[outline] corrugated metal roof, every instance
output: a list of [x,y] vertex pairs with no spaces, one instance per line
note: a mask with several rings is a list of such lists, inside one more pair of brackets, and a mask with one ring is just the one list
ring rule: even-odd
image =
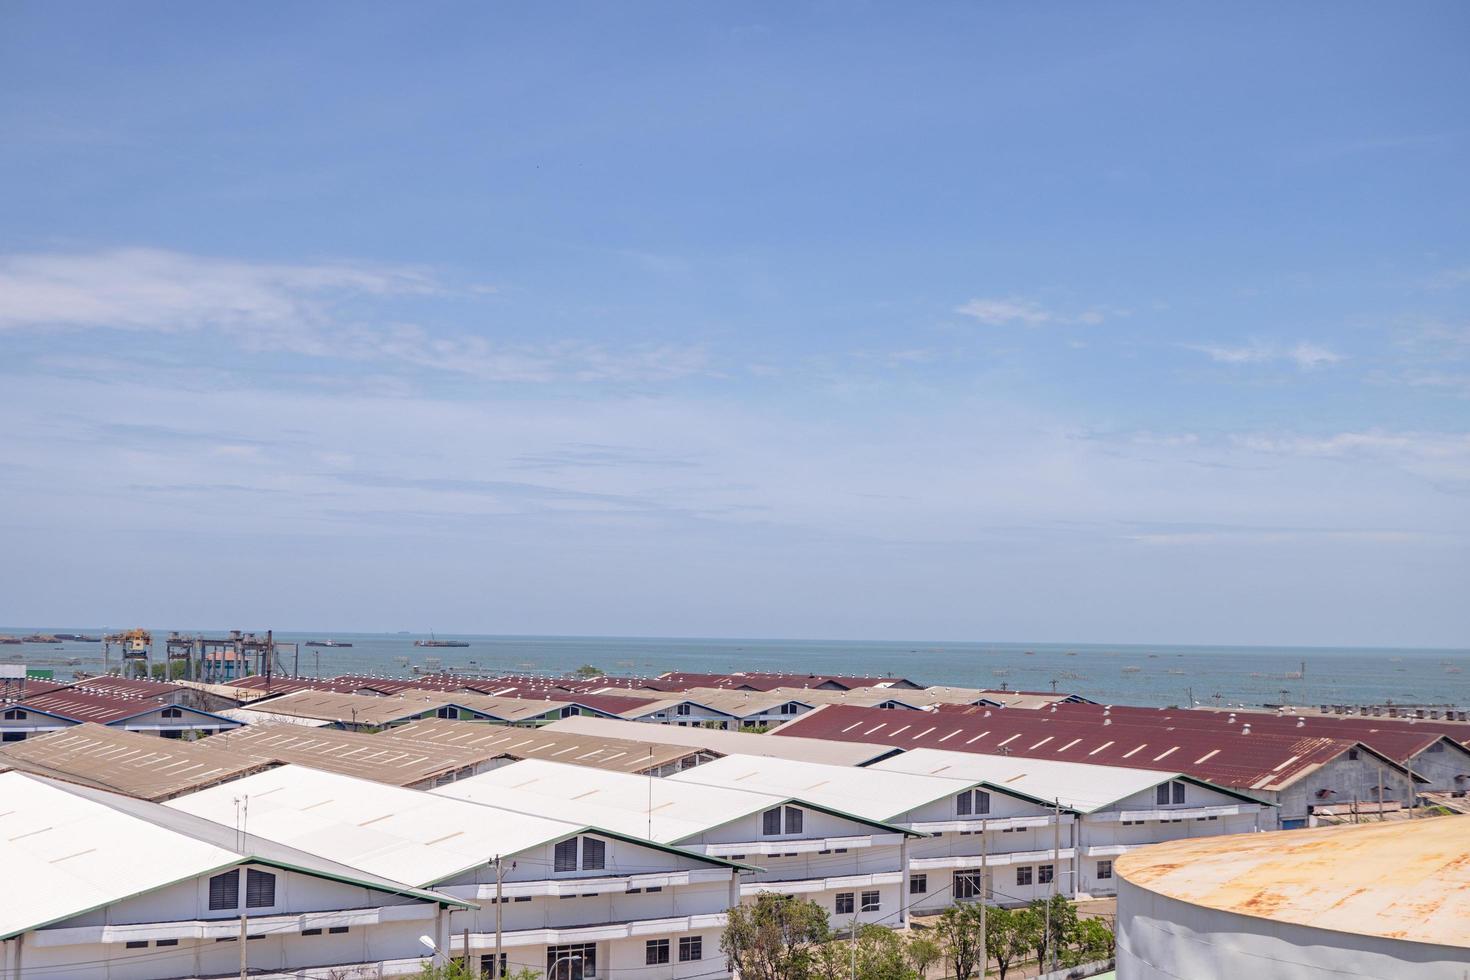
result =
[[[543,760],[526,760],[434,789],[433,794],[536,812],[574,812],[594,824],[652,840],[676,844],[747,815],[790,802],[837,811],[819,801],[726,786],[680,782],[671,778],[658,778],[597,770]],[[876,819],[844,811],[840,814],[885,832],[899,833],[901,828],[887,826]]]
[[[172,696],[135,695],[94,688],[83,683],[16,702],[12,707],[34,708],[80,722],[91,722],[106,724],[135,716],[173,703]],[[181,710],[200,716],[201,720],[213,717],[208,713],[180,705]]]
[[1135,886],[1188,903],[1264,919],[1345,933],[1470,949],[1470,816],[1447,816],[1428,819],[1179,841],[1161,844],[1124,855],[1115,863],[1115,872]]
[[[398,877],[424,886],[441,882],[488,863],[496,854],[507,858],[594,827],[588,822],[576,822],[377,783],[291,764],[171,801],[166,806],[233,827],[235,819],[234,797],[248,797],[249,829],[253,834],[387,877]],[[724,865],[728,863],[687,852],[698,861]],[[568,767],[581,774],[612,775],[595,770]],[[595,828],[611,834],[622,833],[614,828]]]
[[547,726],[547,730],[570,732],[592,736],[621,738],[636,741],[654,741],[710,749],[722,755],[740,754],[773,756],[844,765],[862,765],[892,754],[895,750],[890,746],[853,740],[831,740],[819,738],[800,738],[772,739],[769,735],[724,731],[697,726],[651,725],[647,723],[583,717],[565,718]]
[[1090,813],[1107,807],[1117,801],[1177,777],[1178,772],[1095,765],[1073,762],[917,748],[875,763],[870,769],[978,780],[1004,786],[1042,800],[1057,800],[1065,807],[1084,813]]
[[472,749],[489,757],[503,756],[515,759],[536,758],[620,772],[640,773],[692,759],[705,750],[687,746],[582,735],[552,730],[548,727],[533,729],[513,729],[468,722],[437,719],[426,719],[388,730],[372,737],[380,739],[404,739]]
[[[921,806],[952,797],[969,788],[982,785],[982,780],[956,776],[952,777],[870,767],[843,766],[769,757],[734,755],[667,778],[707,786],[725,786],[795,797],[872,819],[888,821]],[[1012,795],[1023,795],[1024,791],[986,783],[984,787]]]
[[18,772],[0,773],[0,863],[11,882],[25,885],[0,889],[0,940],[51,924],[132,896],[251,860],[458,906],[460,901],[430,893],[249,834],[237,836],[231,815],[228,827],[202,820],[162,805]]
[[[1244,790],[1279,790],[1357,745],[1355,741],[1321,737],[1284,736],[1119,723],[1100,712],[1094,717],[1067,716],[1069,706],[1037,711],[973,707],[930,711],[917,716],[909,712],[831,705],[795,718],[772,734],[778,737],[796,736],[837,739],[874,740],[906,749],[920,747],[1138,768],[1168,768],[1207,781]],[[1384,757],[1384,764],[1397,768],[1398,764]]]
[[672,690],[678,687],[745,688],[753,690],[765,690],[779,687],[812,688],[827,684],[847,689],[868,687],[918,686],[906,678],[769,672],[739,672],[724,674],[672,671],[661,675],[656,681]]
[[[399,786],[409,786],[477,764],[492,756],[470,749],[406,739],[390,739],[386,736],[330,729],[308,729],[288,723],[254,725],[212,737],[207,743],[219,746],[243,758],[267,759],[282,763],[296,764]],[[493,726],[477,725],[482,731]]]
[[0,770],[8,766],[24,771],[114,791],[142,799],[159,801],[268,768],[276,763],[269,760],[239,755],[212,739],[189,742],[133,733],[92,723],[87,723],[0,746]]

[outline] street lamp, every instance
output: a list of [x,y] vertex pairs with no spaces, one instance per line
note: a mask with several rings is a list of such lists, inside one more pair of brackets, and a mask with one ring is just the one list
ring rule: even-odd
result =
[[[581,954],[566,954],[553,961],[547,972],[548,980],[558,980],[557,969],[561,963],[582,960],[583,958]],[[571,980],[570,971],[567,980]]]

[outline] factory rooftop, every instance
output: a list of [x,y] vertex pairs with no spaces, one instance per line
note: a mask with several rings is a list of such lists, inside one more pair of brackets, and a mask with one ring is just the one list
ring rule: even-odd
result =
[[873,767],[851,767],[758,756],[728,756],[687,772],[670,776],[671,780],[710,787],[720,786],[748,789],[764,793],[787,795],[830,807],[835,810],[878,820],[892,820],[910,811],[975,787],[1049,806],[1052,799],[1038,797],[1017,788],[980,779],[890,770]]
[[[296,766],[283,766],[231,784],[179,798],[165,805],[233,828],[236,817],[235,797],[249,797],[249,829],[255,835],[310,851],[329,859],[422,886],[442,882],[487,864],[497,855],[514,855],[585,831],[637,843],[659,846],[617,830],[438,795]],[[692,852],[677,852],[702,863],[730,866],[728,862]],[[566,767],[581,775],[612,775],[598,770]],[[627,777],[644,784],[651,780]]]
[[[653,741],[701,748],[723,755],[742,754],[781,757],[843,765],[865,765],[899,751],[889,745],[852,739],[832,740],[824,738],[773,738],[769,735],[719,730],[695,726],[685,727],[671,725],[653,726],[644,723],[578,716],[563,719],[545,727],[545,731],[574,733],[587,736],[616,738],[634,741]],[[874,709],[876,714],[891,716],[891,712]]]
[[91,723],[85,723],[0,746],[0,770],[12,769],[112,791],[145,800],[160,801],[270,768],[275,762],[238,755],[212,740],[189,742],[155,737]]
[[1464,726],[1453,723],[1419,722],[1349,716],[1295,715],[1171,708],[1163,709],[1129,706],[1102,706],[1087,704],[1069,704],[1057,712],[1057,717],[1066,720],[1085,720],[1097,724],[1104,717],[1110,718],[1113,726],[1130,725],[1158,728],[1279,735],[1298,737],[1324,737],[1362,742],[1400,763],[1405,763],[1443,738],[1460,745],[1458,740],[1470,735]]
[[1205,786],[1250,803],[1261,801],[1231,789],[1207,783],[1177,772],[1096,765],[1075,761],[1064,761],[919,748],[894,756],[874,764],[870,769],[982,781],[1045,801],[1057,801],[1064,807],[1084,814],[1106,809],[1119,801],[1165,782],[1178,779]]
[[26,885],[0,890],[0,941],[149,891],[248,861],[420,898],[455,907],[471,907],[453,898],[421,890],[250,834],[237,833],[232,817],[225,826],[159,804],[18,772],[0,773],[0,864],[11,881]]
[[639,774],[670,767],[687,768],[716,753],[694,747],[649,741],[639,741],[555,731],[548,727],[536,729],[513,728],[439,719],[426,719],[390,729],[371,738],[439,745],[451,750],[462,749],[484,754],[486,758],[542,759],[613,771]]
[[434,789],[436,795],[538,813],[572,811],[589,817],[594,823],[634,836],[670,843],[685,841],[731,821],[789,803],[863,823],[882,833],[916,835],[911,831],[797,795],[720,785],[688,783],[672,778],[652,779],[540,760],[526,760]]
[[[13,702],[11,706],[38,711],[75,722],[93,722],[105,725],[123,721],[174,704],[178,692],[184,690],[173,685],[159,685],[173,690],[163,693],[132,693],[109,684],[95,686],[88,681]],[[217,715],[186,706],[179,706],[179,710],[206,722],[214,719],[223,727],[232,727],[232,722]]]
[[824,688],[836,690],[847,690],[868,687],[917,689],[923,686],[905,678],[768,672],[738,672],[725,674],[686,672],[667,672],[651,681],[667,691],[703,687],[755,690],[767,690],[779,687],[806,688]]
[[1356,740],[1314,736],[1259,734],[1197,728],[1191,725],[1114,724],[1110,716],[1068,718],[1067,708],[1027,711],[973,707],[915,713],[829,704],[790,721],[772,733],[777,737],[797,736],[818,739],[872,740],[906,750],[920,747],[1128,767],[1175,770],[1212,783],[1247,791],[1275,791],[1289,785],[1355,747],[1376,757],[1386,766],[1404,773],[1403,765]]
[[243,759],[256,759],[288,764],[295,764],[398,786],[413,786],[461,771],[495,756],[469,749],[335,729],[305,728],[292,724],[267,724],[251,725],[212,737],[205,744],[216,745]]
[[1298,830],[1287,833],[1206,838],[1163,843],[1119,857],[1115,872],[1135,886],[1176,900],[1242,915],[1352,934],[1470,949],[1470,817],[1454,816],[1420,820]]

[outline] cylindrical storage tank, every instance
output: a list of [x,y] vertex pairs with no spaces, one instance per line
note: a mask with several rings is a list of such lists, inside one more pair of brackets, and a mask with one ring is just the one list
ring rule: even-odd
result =
[[1130,853],[1118,861],[1117,973],[1120,980],[1179,980],[1183,978],[1242,977],[1251,980],[1340,980],[1344,977],[1428,980],[1462,980],[1470,975],[1470,818],[1456,816],[1379,824],[1198,839],[1158,845]]

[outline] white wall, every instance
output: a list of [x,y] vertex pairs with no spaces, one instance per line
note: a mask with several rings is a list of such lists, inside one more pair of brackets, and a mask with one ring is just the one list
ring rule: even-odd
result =
[[1470,950],[1421,944],[1328,931],[1215,910],[1168,898],[1124,881],[1120,883],[1117,925],[1117,969],[1119,980],[1177,980],[1182,977],[1259,977],[1274,980],[1338,980],[1347,976],[1380,980],[1462,980],[1470,971]]

